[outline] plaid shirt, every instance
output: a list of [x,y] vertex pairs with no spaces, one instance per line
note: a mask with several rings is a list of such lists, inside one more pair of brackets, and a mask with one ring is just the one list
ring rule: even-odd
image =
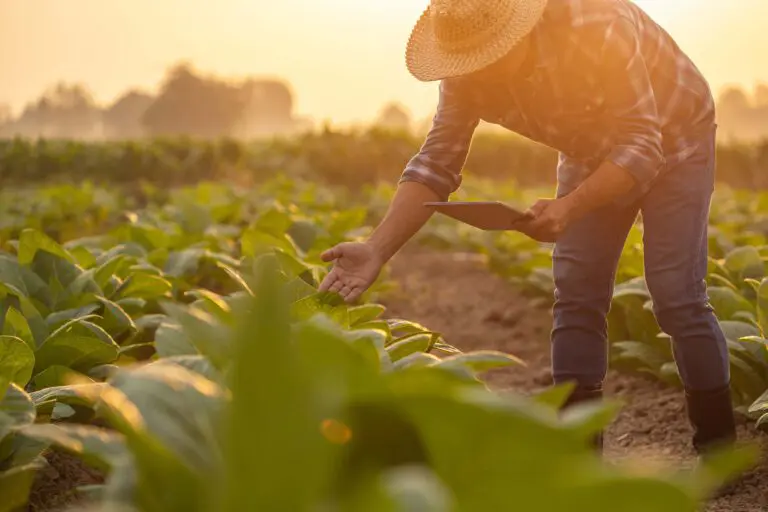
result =
[[606,159],[628,170],[638,184],[626,200],[632,200],[648,190],[655,179],[667,169],[686,159],[715,127],[714,102],[709,86],[695,66],[665,31],[629,0],[550,0],[544,16],[531,34],[530,71],[524,78],[502,83],[470,83],[463,77],[445,79],[441,82],[438,108],[430,131],[420,151],[410,160],[401,177],[401,182],[414,181],[427,185],[445,199],[461,185],[461,174],[475,129],[481,120],[499,125],[559,151],[557,172],[559,195],[574,189]]

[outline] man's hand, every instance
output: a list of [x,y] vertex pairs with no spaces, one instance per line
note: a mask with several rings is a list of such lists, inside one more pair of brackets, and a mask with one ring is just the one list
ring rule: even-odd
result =
[[513,229],[517,230],[538,241],[548,243],[555,242],[566,228],[573,221],[573,207],[570,201],[566,197],[557,199],[542,199],[538,201],[530,208],[526,212],[532,217],[528,219],[518,221],[513,225]]
[[334,261],[334,266],[319,287],[319,291],[323,292],[327,291],[336,292],[348,303],[352,303],[373,284],[378,277],[384,263],[372,244],[360,242],[348,242],[337,245],[321,254],[321,259],[327,262]]

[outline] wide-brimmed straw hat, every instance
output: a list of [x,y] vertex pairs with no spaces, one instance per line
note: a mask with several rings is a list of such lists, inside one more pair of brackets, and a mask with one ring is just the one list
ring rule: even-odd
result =
[[468,74],[486,67],[505,55],[532,31],[543,15],[548,0],[431,0],[429,5],[418,20],[410,35],[406,51],[406,66],[414,77],[425,82]]

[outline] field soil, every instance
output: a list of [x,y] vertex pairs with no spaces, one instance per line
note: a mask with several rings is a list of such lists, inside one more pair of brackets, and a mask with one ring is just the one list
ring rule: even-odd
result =
[[[382,301],[388,308],[388,316],[401,317],[422,323],[429,328],[444,334],[447,342],[465,351],[487,349],[498,350],[515,355],[525,361],[526,367],[515,366],[488,373],[485,380],[494,388],[529,393],[551,386],[549,333],[552,320],[549,306],[536,305],[504,280],[489,273],[475,257],[407,248],[392,260],[390,270],[399,287]],[[607,397],[621,399],[625,404],[619,416],[606,432],[605,455],[608,460],[682,466],[690,466],[695,460],[690,444],[691,430],[687,422],[681,390],[668,387],[646,377],[621,374],[611,371],[606,382]],[[726,494],[710,501],[702,510],[709,512],[745,512],[768,511],[768,464],[764,463],[750,471]],[[756,432],[751,421],[741,420],[739,427],[740,441],[753,441],[767,448],[766,435]]]

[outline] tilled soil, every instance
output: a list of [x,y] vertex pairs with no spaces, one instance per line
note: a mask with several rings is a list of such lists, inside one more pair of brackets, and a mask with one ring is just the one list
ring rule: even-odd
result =
[[[549,308],[536,304],[524,297],[508,283],[490,273],[470,257],[409,249],[402,252],[391,263],[392,276],[400,286],[384,301],[390,315],[414,320],[444,334],[446,341],[463,350],[493,349],[512,354],[525,361],[526,367],[517,366],[487,374],[486,379],[496,389],[509,389],[527,393],[543,389],[551,384],[549,332],[552,320]],[[611,371],[606,383],[607,396],[625,401],[622,411],[606,433],[605,453],[608,460],[637,459],[648,462],[689,466],[695,460],[690,445],[691,430],[687,422],[681,391],[667,387],[646,377],[621,374]],[[709,512],[745,512],[768,511],[768,464],[763,464],[745,475],[729,494],[710,501],[705,510]],[[739,427],[740,441],[753,441],[766,446],[766,436],[755,431],[752,421],[742,421]]]
[[80,505],[85,504],[85,498],[77,491],[78,487],[103,483],[104,479],[100,472],[89,467],[78,458],[72,455],[52,449],[46,456],[49,466],[38,472],[32,486],[29,503],[26,510],[30,512],[55,511],[63,510],[75,504]]

